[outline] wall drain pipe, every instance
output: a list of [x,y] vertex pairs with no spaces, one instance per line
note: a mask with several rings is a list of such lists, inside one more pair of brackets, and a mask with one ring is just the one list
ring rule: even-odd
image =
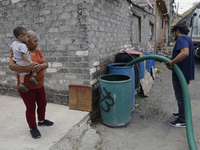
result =
[[[190,97],[188,87],[184,76],[182,72],[179,67],[175,64],[173,67],[174,70],[180,82],[182,90],[184,101],[185,118],[186,124],[186,130],[188,143],[190,150],[197,150],[197,149],[194,137],[193,128],[192,120],[191,109]],[[135,59],[124,66],[131,66],[139,62],[150,59],[153,59],[164,62],[170,62],[171,60],[163,56],[157,55],[146,55],[148,56],[143,56]]]

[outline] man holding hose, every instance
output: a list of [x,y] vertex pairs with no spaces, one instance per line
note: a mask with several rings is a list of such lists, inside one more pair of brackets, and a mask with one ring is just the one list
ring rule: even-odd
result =
[[[187,84],[191,83],[190,82],[190,80],[194,80],[194,67],[195,63],[194,58],[194,49],[192,41],[190,37],[188,35],[187,37],[188,31],[189,31],[187,27],[184,23],[182,23],[175,25],[172,30],[173,36],[176,41],[174,48],[173,47],[172,57],[170,57],[171,61],[167,63],[166,64],[167,68],[172,68],[174,64],[177,64],[178,66],[181,70],[186,80]],[[185,118],[184,103],[182,91],[180,83],[178,78],[175,72],[173,70],[172,72],[172,79],[173,87],[175,92],[175,96],[177,101],[178,107],[178,113],[174,113],[172,114],[176,119],[176,120],[169,123],[171,126],[178,127],[186,127],[185,122]]]

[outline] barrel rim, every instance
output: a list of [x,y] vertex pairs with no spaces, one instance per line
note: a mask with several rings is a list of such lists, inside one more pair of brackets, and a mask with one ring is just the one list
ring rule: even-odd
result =
[[[132,77],[128,75],[120,74],[105,74],[107,75],[103,75],[99,77],[99,81],[112,84],[119,83],[123,83],[128,82],[132,80]],[[108,81],[101,78],[107,76],[112,76],[113,75],[124,76],[128,76],[129,78],[130,79],[119,81]]]
[[108,67],[112,68],[116,68],[125,69],[134,67],[134,65],[130,66],[124,66],[120,67],[116,66],[112,66],[112,65],[116,65],[123,64],[125,65],[129,62],[117,62],[119,63],[114,63],[108,64]]

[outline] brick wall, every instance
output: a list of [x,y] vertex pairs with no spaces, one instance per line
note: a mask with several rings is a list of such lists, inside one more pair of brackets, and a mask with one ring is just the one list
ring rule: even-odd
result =
[[91,85],[93,86],[93,96],[94,108],[98,97],[98,78],[107,72],[107,64],[115,62],[115,56],[120,50],[125,49],[134,50],[144,52],[153,50],[153,42],[149,40],[149,21],[154,22],[154,16],[148,15],[143,19],[143,15],[147,13],[137,7],[132,5],[132,9],[141,17],[141,43],[132,43],[132,21],[133,15],[130,9],[130,4],[125,0],[22,0],[17,3],[13,3],[9,0],[7,1],[0,1],[0,43],[0,58],[1,62],[0,65],[1,69],[0,74],[0,94],[16,96],[18,95],[16,87],[16,73],[9,70],[8,67],[10,53],[9,48],[10,45],[15,39],[11,31],[17,26],[23,26],[34,31],[38,34],[39,42],[38,48],[42,51],[49,64],[49,68],[45,70],[45,87],[48,100],[50,102],[68,105],[68,84]]

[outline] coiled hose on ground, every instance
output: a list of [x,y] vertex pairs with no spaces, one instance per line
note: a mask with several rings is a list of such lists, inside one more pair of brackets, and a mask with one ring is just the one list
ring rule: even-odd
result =
[[[177,75],[180,82],[183,94],[184,102],[185,115],[186,129],[188,143],[190,150],[197,150],[197,149],[194,137],[193,128],[192,120],[191,109],[190,97],[188,87],[184,76],[182,72],[179,67],[175,64],[173,67],[174,70],[176,74]],[[125,65],[126,66],[131,66],[139,62],[150,59],[153,59],[164,62],[170,62],[171,60],[163,56],[157,55],[147,55],[149,56],[144,56],[137,58]]]

